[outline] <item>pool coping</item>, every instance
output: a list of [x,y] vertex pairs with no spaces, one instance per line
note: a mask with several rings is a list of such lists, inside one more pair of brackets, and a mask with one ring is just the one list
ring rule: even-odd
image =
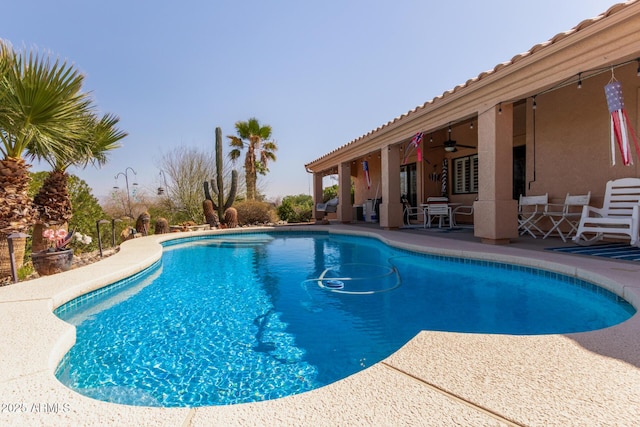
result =
[[386,230],[338,224],[186,232],[144,237],[123,243],[119,252],[97,263],[63,273],[0,288],[0,312],[4,331],[0,340],[0,425],[386,425],[634,425],[640,410],[640,314],[612,328],[576,334],[529,336],[471,334],[423,331],[395,353],[379,363],[342,381],[305,393],[276,400],[237,405],[196,408],[156,408],[119,405],[93,400],[70,390],[56,380],[53,375],[58,363],[75,341],[75,328],[54,316],[53,309],[74,298],[141,271],[159,260],[162,254],[161,241],[212,234],[265,231],[323,231],[373,237],[400,248],[441,255],[511,263],[553,271],[595,283],[623,297],[636,307],[640,307],[640,265],[525,249],[509,245],[499,246]]

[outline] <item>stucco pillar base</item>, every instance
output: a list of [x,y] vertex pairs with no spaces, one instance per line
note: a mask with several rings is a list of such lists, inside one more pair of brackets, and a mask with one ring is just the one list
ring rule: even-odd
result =
[[403,224],[403,216],[402,218],[403,207],[402,203],[398,202],[394,202],[390,203],[380,203],[380,226],[385,229],[396,229]]
[[498,244],[508,244],[510,240],[518,237],[517,214],[517,201],[513,200],[488,200],[486,201],[476,201],[474,204],[474,236],[480,238],[483,243]]

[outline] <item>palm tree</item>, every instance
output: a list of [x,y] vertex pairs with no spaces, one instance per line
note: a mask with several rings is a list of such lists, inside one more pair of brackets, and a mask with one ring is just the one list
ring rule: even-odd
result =
[[[0,79],[0,197],[0,239],[5,239],[9,233],[24,232],[33,224],[37,213],[28,194],[29,166],[22,156],[28,153],[39,160],[46,153],[56,153],[61,156],[73,156],[73,148],[68,142],[81,140],[86,131],[84,127],[92,109],[91,97],[81,91],[84,78],[74,67],[58,60],[52,63],[48,57],[42,57],[32,52],[15,53],[9,45],[0,40]],[[20,267],[22,260],[17,260]]]
[[242,149],[247,148],[244,166],[245,170],[246,192],[246,196],[248,200],[256,200],[256,194],[257,174],[265,175],[269,170],[267,166],[269,161],[276,161],[275,151],[277,151],[277,144],[273,141],[268,141],[272,135],[272,128],[268,125],[261,126],[259,122],[256,118],[251,118],[247,121],[239,121],[234,124],[237,132],[237,136],[228,136],[232,149],[229,155],[231,160],[235,161],[240,157]]
[[[50,225],[55,224],[65,224],[72,216],[71,200],[68,191],[68,177],[66,170],[71,166],[80,166],[84,168],[91,163],[98,167],[106,164],[108,152],[120,147],[119,141],[128,134],[116,128],[119,118],[113,115],[107,114],[99,120],[93,115],[86,117],[86,134],[82,140],[74,141],[69,144],[74,150],[71,156],[65,154],[51,153],[42,153],[41,156],[52,168],[35,198],[34,202],[39,212],[40,220]],[[29,152],[29,156],[35,156],[35,153]]]

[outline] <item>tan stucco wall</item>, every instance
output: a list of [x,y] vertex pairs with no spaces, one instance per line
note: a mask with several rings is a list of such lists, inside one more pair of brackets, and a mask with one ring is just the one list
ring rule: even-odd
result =
[[[607,72],[584,81],[581,90],[574,83],[562,89],[537,96],[535,140],[535,168],[534,164],[534,142],[532,137],[533,127],[529,126],[529,142],[527,148],[527,181],[532,181],[528,194],[534,195],[548,192],[551,199],[563,200],[567,192],[577,194],[592,191],[592,205],[600,206],[607,180],[640,176],[640,163],[634,150],[634,166],[623,166],[616,147],[616,166],[611,166],[610,145],[610,118],[604,91],[604,86],[611,80],[611,72]],[[637,64],[633,63],[615,70],[615,78],[622,83],[625,107],[636,132],[638,128],[638,92],[640,88],[640,79],[637,75]]]
[[[352,175],[354,175],[354,205],[362,205],[368,199],[375,199],[377,190],[377,197],[380,198],[382,193],[381,176],[381,161],[379,153],[374,153],[358,160],[352,163]],[[362,163],[365,159],[368,163],[371,187],[367,189],[367,183],[366,181]],[[353,172],[354,168],[356,172]]]

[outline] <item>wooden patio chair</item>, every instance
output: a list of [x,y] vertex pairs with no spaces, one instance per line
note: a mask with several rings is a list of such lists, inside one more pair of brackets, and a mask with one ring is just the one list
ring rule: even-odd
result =
[[606,188],[602,209],[584,205],[576,234],[572,239],[577,245],[588,245],[607,237],[619,238],[628,237],[632,246],[640,246],[639,232],[640,212],[640,178],[624,178],[608,181]]

